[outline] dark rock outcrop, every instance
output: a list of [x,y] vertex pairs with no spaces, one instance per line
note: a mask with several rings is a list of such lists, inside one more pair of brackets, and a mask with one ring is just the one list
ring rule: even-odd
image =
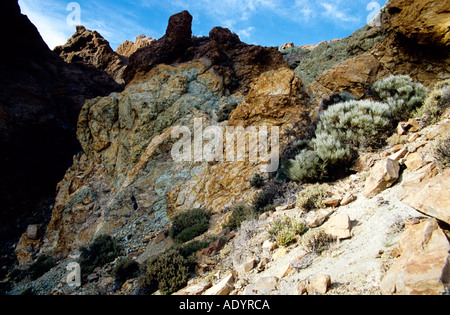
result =
[[112,49],[108,41],[101,36],[98,32],[88,30],[83,26],[77,26],[76,32],[68,41],[65,45],[57,46],[54,50],[62,59],[68,63],[78,63],[83,62],[87,64],[92,65],[98,69],[106,72],[119,84],[123,83],[122,75],[128,61],[126,57],[121,56]]
[[226,28],[216,27],[210,31],[209,37],[191,37],[192,16],[186,10],[171,17],[165,35],[160,39],[154,42],[150,46],[140,49],[130,57],[129,64],[124,73],[125,83],[130,83],[134,78],[138,80],[143,75],[159,64],[173,64],[198,60],[209,61],[215,71],[223,77],[225,87],[232,92],[241,88],[245,89],[251,81],[265,71],[273,70],[287,65],[277,48],[249,45],[240,41],[239,37]]

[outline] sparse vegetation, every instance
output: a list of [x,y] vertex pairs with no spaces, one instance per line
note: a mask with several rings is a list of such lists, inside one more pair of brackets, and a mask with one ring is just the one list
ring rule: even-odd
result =
[[296,236],[300,236],[304,234],[307,230],[306,226],[302,222],[286,216],[282,219],[278,219],[269,230],[269,234],[273,236],[277,244],[281,246],[287,246],[296,240]]
[[184,243],[206,232],[209,227],[209,223],[211,215],[206,211],[202,209],[195,209],[182,213],[178,215],[173,219],[172,226],[169,232],[169,236],[173,238],[176,242]]
[[109,235],[98,235],[89,246],[85,246],[81,248],[81,252],[79,262],[81,269],[81,273],[83,277],[86,277],[93,272],[96,267],[100,267],[112,261],[121,255],[122,248],[119,244],[117,240],[113,238]]
[[114,275],[116,281],[122,284],[128,280],[137,277],[139,274],[140,268],[138,262],[128,257],[123,257],[118,260],[118,261],[116,265],[113,270],[113,277]]
[[321,230],[317,231],[313,231],[304,235],[302,239],[302,243],[305,248],[308,252],[313,253],[319,255],[323,252],[329,249],[332,244],[336,242],[336,238],[328,234]]
[[240,204],[242,205],[237,205],[232,208],[232,212],[231,216],[226,224],[224,224],[223,228],[229,228],[232,230],[236,230],[240,227],[241,223],[248,219],[252,217],[254,217],[254,212],[251,206],[247,205],[244,205]]
[[447,136],[438,141],[434,148],[434,155],[437,162],[440,167],[445,170],[446,169],[450,168],[450,134],[447,134]]
[[250,183],[250,185],[253,187],[258,189],[264,186],[264,179],[260,174],[256,174],[251,178]]
[[308,211],[320,208],[322,208],[322,201],[327,198],[328,194],[327,190],[324,185],[317,184],[307,187],[298,194],[297,199],[296,206],[304,209]]
[[295,159],[291,160],[287,172],[288,177],[292,180],[299,181],[304,181],[319,180],[327,174],[330,168],[339,165],[345,165],[352,161],[357,155],[358,150],[371,146],[376,146],[380,145],[380,135],[387,131],[390,124],[390,108],[386,104],[369,101],[350,101],[333,105],[320,115],[315,136],[309,143],[308,148],[300,152]]
[[422,117],[425,125],[430,125],[436,123],[445,111],[446,109],[450,107],[450,79],[443,81],[436,84],[433,89],[426,98],[422,107],[418,109],[416,116]]

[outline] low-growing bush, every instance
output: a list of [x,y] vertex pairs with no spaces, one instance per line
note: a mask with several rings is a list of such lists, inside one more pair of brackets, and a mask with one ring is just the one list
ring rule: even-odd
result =
[[232,208],[232,212],[231,216],[226,224],[223,225],[223,228],[229,228],[232,230],[237,230],[244,221],[255,216],[253,209],[250,205],[237,205]]
[[260,174],[256,174],[251,178],[250,183],[250,185],[253,187],[258,189],[264,186],[264,179]]
[[304,209],[308,211],[321,208],[323,207],[322,201],[328,197],[328,192],[324,185],[317,184],[310,186],[299,192],[297,197],[296,206]]
[[206,232],[209,227],[209,223],[211,215],[206,211],[202,209],[193,209],[178,215],[173,219],[172,226],[169,232],[169,236],[175,240],[182,243],[186,242]]
[[434,148],[434,155],[437,162],[440,167],[445,170],[449,168],[450,166],[450,135],[446,134],[448,135],[444,138],[438,141]]
[[289,217],[285,217],[282,219],[277,219],[273,225],[269,230],[269,234],[273,236],[277,244],[281,246],[287,246],[296,240],[296,235],[302,236],[307,230],[306,226],[301,222]]
[[280,184],[275,181],[271,181],[260,191],[256,194],[253,200],[251,205],[252,209],[255,213],[255,215],[274,210],[274,202],[279,196],[281,192],[280,189]]
[[100,267],[108,263],[113,261],[121,255],[122,248],[116,239],[113,238],[109,235],[98,235],[92,242],[89,246],[85,246],[81,248],[81,252],[79,262],[81,269],[82,276],[86,277],[93,272],[96,267]]
[[422,117],[425,125],[430,125],[438,122],[441,116],[450,105],[450,79],[443,81],[436,84],[433,89],[426,98],[422,107],[418,109],[416,117]]
[[128,280],[136,277],[139,275],[140,269],[139,263],[132,259],[128,257],[124,257],[119,259],[116,265],[113,270],[113,277],[114,275],[116,281],[122,284]]
[[345,165],[352,161],[357,155],[358,150],[371,146],[377,146],[381,145],[380,135],[384,133],[389,129],[390,123],[390,107],[386,104],[369,101],[349,101],[331,106],[319,116],[315,137],[309,143],[309,148],[305,149],[298,154],[295,159],[291,160],[286,171],[287,176],[292,180],[299,181],[308,181],[321,179],[326,176],[330,168],[339,165]]
[[381,101],[386,103],[390,106],[393,119],[398,122],[399,121],[407,120],[412,115],[413,111],[422,105],[427,94],[428,90],[422,84],[413,82],[413,80],[408,76],[402,75],[404,76],[393,76],[380,80],[373,85],[372,91]]
[[312,253],[319,255],[323,252],[329,249],[331,245],[337,241],[337,239],[321,230],[319,231],[314,231],[310,233],[305,234],[302,239],[302,243],[306,251]]
[[168,295],[177,291],[186,286],[189,276],[189,270],[186,259],[177,251],[171,250],[148,261],[145,275],[141,279],[141,286],[150,292],[154,292],[159,289],[162,295]]

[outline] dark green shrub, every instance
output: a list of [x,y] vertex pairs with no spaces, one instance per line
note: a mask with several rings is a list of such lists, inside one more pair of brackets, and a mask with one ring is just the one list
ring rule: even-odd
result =
[[209,227],[209,223],[211,215],[206,211],[202,209],[195,209],[182,213],[178,215],[173,219],[172,226],[169,232],[169,236],[175,240],[182,243],[186,242],[206,232]]
[[122,248],[116,239],[113,238],[109,235],[98,235],[92,242],[89,246],[85,246],[81,248],[81,252],[79,262],[81,269],[82,276],[85,277],[92,273],[95,268],[103,266],[108,263],[113,261],[121,255]]
[[251,178],[250,183],[250,185],[253,187],[258,189],[264,186],[264,179],[260,174],[256,174]]
[[9,279],[13,282],[17,282],[21,281],[27,277],[32,281],[36,280],[47,272],[55,266],[55,259],[50,256],[46,255],[42,255],[37,258],[38,259],[27,268],[23,270],[14,268],[8,275]]
[[29,267],[28,272],[30,276],[30,279],[33,281],[37,279],[43,275],[55,266],[55,259],[50,256],[46,255],[43,255],[38,257],[37,261],[35,262]]
[[279,186],[275,182],[271,182],[256,194],[252,202],[252,207],[255,214],[260,214],[268,211],[273,210],[274,201],[279,195]]
[[147,262],[147,267],[145,276],[141,280],[141,285],[145,287],[150,292],[154,292],[159,289],[161,294],[168,295],[177,291],[186,286],[189,275],[189,269],[185,259],[178,251],[172,250],[152,259]]
[[139,263],[132,259],[128,257],[124,257],[119,259],[116,265],[113,270],[113,277],[114,275],[116,281],[122,284],[128,280],[134,278],[138,276],[140,270]]

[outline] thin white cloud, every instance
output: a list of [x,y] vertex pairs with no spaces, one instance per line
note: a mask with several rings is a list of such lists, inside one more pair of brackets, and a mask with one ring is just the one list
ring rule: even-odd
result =
[[247,40],[251,38],[251,33],[256,29],[252,26],[248,27],[244,29],[242,29],[238,31],[237,30],[237,34],[240,38],[242,41],[242,39]]
[[330,3],[326,2],[324,3],[320,3],[321,7],[325,10],[322,12],[322,16],[330,19],[337,22],[350,22],[355,23],[361,20],[361,17],[357,16],[356,17],[354,13],[349,12],[348,8],[345,8],[342,4],[338,3]]
[[27,15],[31,22],[36,26],[42,37],[49,47],[51,49],[59,45],[63,45],[74,32],[75,28],[71,26],[67,25],[67,15],[71,12],[65,11],[65,7],[59,6],[53,2],[45,1],[23,0],[19,0],[19,4],[21,9],[22,14]]

